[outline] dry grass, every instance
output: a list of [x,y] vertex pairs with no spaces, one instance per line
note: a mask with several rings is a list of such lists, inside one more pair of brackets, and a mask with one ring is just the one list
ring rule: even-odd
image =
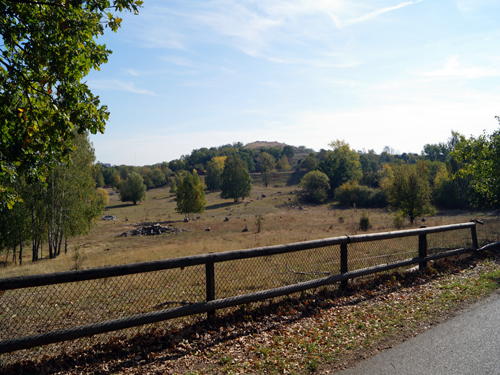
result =
[[[210,193],[206,196],[208,204],[200,220],[183,223],[184,215],[175,211],[176,203],[168,188],[150,190],[145,201],[137,205],[120,202],[117,194],[111,195],[105,214],[114,215],[120,220],[114,221],[99,220],[90,234],[70,240],[68,252],[53,260],[44,259],[33,264],[29,247],[25,247],[23,266],[13,266],[11,254],[5,267],[0,267],[0,277],[47,273],[72,269],[75,265],[75,251],[79,256],[79,267],[88,268],[170,258],[183,256],[242,249],[281,244],[360,233],[359,222],[363,210],[338,208],[331,204],[311,205],[301,203],[298,198],[296,186],[265,187],[254,184],[251,196],[238,203],[220,199],[219,193]],[[476,218],[496,223],[497,217],[487,212],[449,211],[427,218],[425,224],[431,226],[463,222]],[[116,237],[121,233],[141,225],[151,223],[161,223],[188,230],[180,234],[140,237]],[[368,209],[371,227],[367,232],[379,232],[395,230],[390,212],[385,209]],[[478,228],[480,237],[498,238],[499,231],[490,225]],[[263,216],[262,232],[257,234],[256,218],[259,214]],[[423,223],[419,222],[411,227],[418,227]],[[246,225],[250,231],[242,232]],[[0,259],[5,261],[5,252]],[[46,245],[43,256],[47,256]],[[225,217],[229,218],[229,222],[224,222]]]

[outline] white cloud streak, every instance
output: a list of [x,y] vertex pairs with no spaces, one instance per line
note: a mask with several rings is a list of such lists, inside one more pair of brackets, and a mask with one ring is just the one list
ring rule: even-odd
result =
[[452,55],[447,60],[443,67],[439,69],[422,72],[415,74],[425,77],[445,79],[464,79],[468,80],[486,77],[496,77],[500,76],[500,68],[480,67],[476,66],[464,67],[460,64],[458,55]]
[[116,79],[112,80],[89,80],[87,83],[90,87],[94,89],[113,90],[133,93],[137,94],[144,95],[156,96],[156,94],[152,91],[136,87],[134,83],[127,81],[122,81]]

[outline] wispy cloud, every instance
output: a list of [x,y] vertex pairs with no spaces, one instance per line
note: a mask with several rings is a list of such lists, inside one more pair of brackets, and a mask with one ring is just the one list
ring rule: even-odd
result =
[[165,56],[160,59],[171,63],[176,65],[183,66],[189,66],[189,67],[193,66],[193,62],[192,61],[188,59],[183,57]]
[[459,55],[451,55],[442,68],[423,72],[415,74],[425,77],[440,78],[451,78],[472,79],[500,76],[500,69],[497,67],[493,68],[489,67],[483,67],[473,66],[463,67],[459,61]]
[[371,20],[385,13],[400,9],[404,7],[416,4],[421,2],[423,0],[417,0],[415,1],[407,1],[396,5],[374,10],[370,12],[355,18],[349,19],[344,22],[345,25],[350,25]]
[[152,91],[136,87],[134,83],[127,81],[122,81],[115,79],[113,80],[89,80],[87,83],[89,86],[95,89],[113,90],[125,92],[129,92],[137,94],[155,96],[157,95]]

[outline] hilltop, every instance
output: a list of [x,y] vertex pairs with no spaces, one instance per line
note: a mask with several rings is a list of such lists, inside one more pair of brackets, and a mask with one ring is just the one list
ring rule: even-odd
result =
[[[256,142],[249,143],[242,148],[249,149],[256,149],[258,150],[263,147],[266,148],[276,147],[277,148],[283,149],[288,144],[274,141],[273,142],[265,141],[254,141]],[[293,146],[295,150],[298,147]]]

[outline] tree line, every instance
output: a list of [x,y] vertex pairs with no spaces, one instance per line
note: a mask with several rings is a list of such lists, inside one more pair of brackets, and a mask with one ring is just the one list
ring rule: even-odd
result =
[[[67,241],[69,237],[88,233],[102,213],[108,198],[108,193],[103,189],[96,190],[94,181],[96,172],[94,152],[86,134],[80,134],[75,137],[74,141],[75,149],[66,163],[59,163],[53,168],[44,181],[23,177],[8,185],[11,190],[16,192],[19,200],[11,209],[4,207],[0,208],[0,249],[7,249],[7,257],[11,249],[14,262],[22,263],[24,246],[29,243],[33,262],[43,258],[43,244],[46,244],[47,257],[52,259],[60,255],[62,249],[67,253]],[[18,247],[19,253],[15,254]]]

